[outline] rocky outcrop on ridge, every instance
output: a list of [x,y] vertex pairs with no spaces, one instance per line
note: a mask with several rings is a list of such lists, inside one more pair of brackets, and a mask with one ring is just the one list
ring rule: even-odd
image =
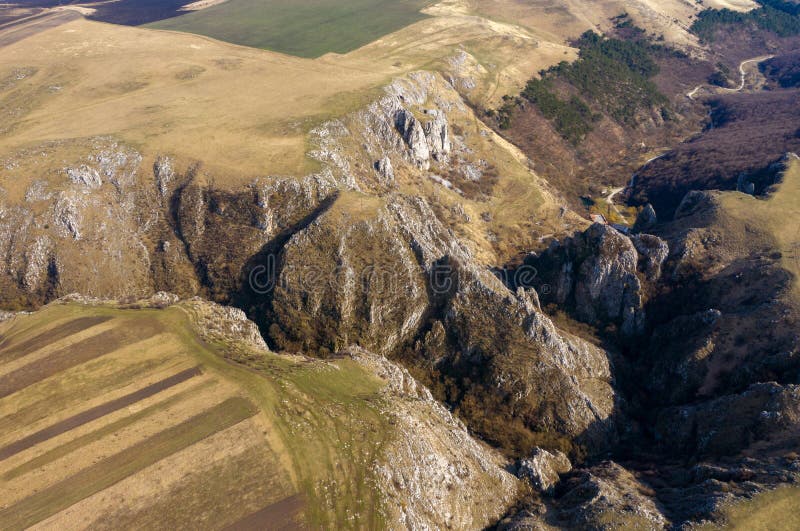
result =
[[470,436],[464,425],[431,396],[431,392],[414,380],[407,371],[383,358],[357,348],[346,350],[350,357],[387,382],[383,392],[388,401],[383,413],[390,418],[398,436],[388,442],[381,459],[375,466],[378,487],[384,492],[388,512],[398,527],[410,529],[467,529],[482,528],[495,522],[516,499],[520,486],[516,478],[504,470],[504,460]]
[[[572,309],[579,320],[598,326],[613,324],[619,327],[622,336],[631,337],[641,334],[645,326],[645,303],[646,291],[643,281],[654,281],[658,279],[661,267],[668,251],[666,243],[654,236],[637,235],[632,239],[608,225],[596,223],[587,230],[561,242],[555,242],[540,256],[531,255],[525,261],[525,266],[535,268],[536,274],[529,287],[535,287],[542,295],[542,302],[546,304],[552,302]],[[639,273],[641,267],[644,273],[641,279]]]
[[[74,292],[106,296],[141,296],[154,292],[150,278],[151,254],[146,243],[146,235],[161,215],[149,190],[136,187],[142,157],[133,150],[108,139],[93,140],[90,152],[81,162],[57,171],[49,179],[33,181],[21,202],[7,202],[0,195],[0,275],[6,297],[17,302],[30,301],[40,303],[59,295]],[[50,147],[41,151],[40,157],[55,156],[56,148]]]

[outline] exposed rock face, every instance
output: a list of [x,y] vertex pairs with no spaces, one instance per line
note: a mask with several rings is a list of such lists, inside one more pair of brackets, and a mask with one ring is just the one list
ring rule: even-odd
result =
[[375,466],[379,488],[384,492],[387,508],[396,526],[409,529],[472,529],[483,528],[497,521],[515,499],[519,488],[518,480],[502,468],[503,460],[495,453],[471,438],[465,427],[434,399],[426,388],[415,381],[407,371],[381,357],[370,354],[360,349],[350,349],[349,354],[357,361],[388,382],[384,391],[389,406],[383,410],[395,427],[398,437],[388,443],[381,460]]
[[153,172],[156,188],[162,200],[166,199],[173,182],[175,179],[175,173],[172,160],[169,156],[158,156],[153,167]]
[[[527,429],[588,441],[600,448],[612,444],[617,434],[612,415],[615,399],[607,353],[558,330],[542,312],[528,292],[516,296],[487,271],[477,266],[468,250],[438,220],[428,204],[421,198],[396,195],[384,202],[369,202],[360,219],[351,218],[348,205],[357,205],[361,198],[348,194],[339,197],[309,225],[291,236],[279,254],[274,291],[263,310],[269,317],[271,336],[281,347],[314,351],[323,348],[331,352],[353,343],[387,355],[410,343],[427,325],[431,326],[417,354],[426,364],[435,362],[442,374],[481,373],[475,380],[489,393],[507,397]],[[425,321],[429,315],[438,315],[437,320]]]
[[737,191],[751,195],[755,195],[755,183],[749,181],[749,176],[745,173],[741,173],[738,178],[736,188]]
[[545,523],[545,519],[546,509],[543,504],[538,504],[533,510],[527,509],[522,510],[510,517],[506,517],[497,524],[498,531],[548,531],[553,528]]
[[448,58],[446,62],[447,78],[451,86],[463,94],[468,94],[474,90],[477,85],[476,78],[481,78],[485,76],[487,71],[476,59],[465,51],[461,50],[454,56]]
[[[151,188],[135,186],[134,182],[141,158],[136,152],[107,139],[90,140],[89,153],[65,169],[56,168],[34,180],[24,194],[25,202],[6,208],[0,207],[0,261],[0,274],[16,286],[3,291],[8,298],[41,302],[46,298],[76,292],[94,295],[116,296],[124,294],[137,296],[152,292],[150,250],[143,239],[159,215],[158,204],[150,193]],[[42,149],[40,159],[46,162],[48,157],[56,158],[47,147]]]
[[635,248],[639,255],[640,263],[639,270],[643,272],[647,280],[651,282],[655,282],[660,278],[662,267],[669,254],[669,248],[666,242],[659,237],[647,234],[637,234],[631,238]]
[[48,273],[48,266],[52,250],[52,241],[46,236],[40,236],[35,239],[33,243],[25,252],[25,261],[24,274],[22,280],[22,284],[25,289],[31,291],[36,291],[44,282]]
[[441,111],[433,109],[424,111],[426,115],[431,118],[424,126],[426,140],[429,145],[431,154],[434,159],[441,163],[446,163],[451,150],[451,144],[448,121],[445,114]]
[[604,225],[594,225],[586,234],[587,242],[595,252],[579,266],[574,293],[576,307],[579,316],[588,322],[609,321],[620,322],[622,334],[630,336],[641,332],[644,324],[640,281],[635,274],[638,259],[635,250],[628,239]]
[[579,471],[563,482],[559,489],[565,493],[558,498],[558,520],[573,528],[604,530],[625,529],[642,529],[655,530],[668,528],[668,523],[653,498],[654,492],[638,480],[633,474],[616,463],[608,461],[588,469]]
[[436,109],[425,109],[424,114],[430,119],[423,125],[408,109],[401,109],[397,111],[395,120],[396,126],[408,148],[410,160],[420,168],[426,170],[430,168],[431,159],[441,163],[446,163],[452,147],[450,138],[448,121],[444,113]]
[[653,331],[651,342],[653,349],[651,358],[652,368],[648,374],[647,386],[662,404],[674,404],[692,401],[708,375],[707,361],[715,346],[715,339],[721,314],[718,310],[711,309],[697,313],[678,317],[667,323],[657,326]]
[[394,184],[395,175],[391,160],[388,156],[383,156],[375,165],[376,170],[381,179],[381,183],[388,186]]
[[674,221],[664,225],[664,236],[670,240],[670,256],[664,267],[664,279],[672,288],[653,302],[661,315],[654,315],[653,334],[642,360],[647,361],[647,376],[652,399],[660,405],[677,405],[744,391],[753,383],[766,381],[793,382],[800,369],[800,363],[795,354],[799,340],[792,304],[785,299],[792,281],[777,254],[765,244],[768,240],[746,220],[734,218],[727,213],[721,195],[715,192],[692,192],[686,196]]
[[[332,177],[324,175],[312,175],[303,179],[281,178],[259,179],[246,189],[236,192],[208,189],[193,182],[181,189],[178,199],[177,226],[181,241],[202,282],[216,300],[228,301],[232,295],[248,288],[249,276],[255,265],[274,268],[274,264],[256,264],[257,259],[275,258],[274,249],[270,251],[271,246],[282,244],[295,232],[306,226],[323,211],[336,194],[337,184]],[[171,233],[165,233],[165,238],[171,237]]]
[[[507,405],[509,417],[526,435],[557,439],[568,446],[573,438],[592,445],[594,449],[608,448],[616,439],[615,400],[607,352],[558,329],[541,311],[534,293],[523,291],[515,295],[474,258],[423,197],[400,195],[389,186],[389,174],[423,176],[422,166],[457,175],[470,161],[463,139],[451,136],[450,117],[469,112],[449,85],[437,75],[419,73],[392,83],[384,96],[364,110],[315,129],[312,156],[324,164],[320,172],[303,178],[264,178],[238,190],[220,190],[206,184],[214,179],[195,166],[180,171],[174,161],[162,156],[145,166],[140,155],[111,141],[99,144],[81,162],[96,170],[103,182],[97,189],[70,182],[31,191],[32,199],[53,193],[46,219],[26,207],[0,218],[10,238],[0,239],[17,261],[7,265],[9,276],[19,286],[26,266],[19,251],[44,233],[54,243],[49,248],[44,239],[30,256],[30,283],[39,283],[42,294],[78,291],[92,295],[146,294],[163,288],[185,297],[200,293],[219,302],[232,302],[257,319],[277,347],[323,354],[355,344],[385,355],[397,355],[420,344],[420,363],[433,374],[448,375],[471,387],[465,374],[476,375],[473,387]],[[374,162],[384,160],[381,173],[376,177]],[[90,270],[90,280],[78,273]],[[97,277],[105,282],[86,285]]]
[[413,163],[419,167],[426,170],[430,168],[430,162],[431,154],[426,135],[422,125],[414,116],[410,111],[404,109],[397,111],[396,120],[396,126],[402,137],[408,147],[410,157]]
[[62,236],[67,236],[77,240],[81,239],[82,212],[86,207],[81,196],[70,193],[63,192],[58,195],[56,202],[53,206],[52,221],[59,230]]
[[[394,160],[394,172],[399,171],[399,161],[405,161],[417,170],[427,171],[434,167],[449,170],[452,163],[451,155],[457,148],[462,149],[461,143],[451,135],[448,115],[454,112],[465,114],[467,110],[456,93],[437,76],[427,73],[414,73],[403,79],[397,80],[386,88],[386,95],[357,114],[348,123],[348,128],[353,134],[351,141],[357,139],[360,144],[376,160],[381,160],[389,154],[398,155]],[[379,176],[383,173],[378,167]]]
[[[550,289],[538,291],[552,293],[547,297],[560,304],[574,308],[575,314],[580,320],[597,325],[614,323],[618,325],[623,336],[631,337],[639,334],[643,331],[645,323],[643,286],[637,275],[639,256],[633,242],[627,237],[607,225],[596,223],[584,232],[566,240],[562,243],[555,242],[541,257],[530,256],[526,261],[526,265],[534,267],[538,272],[533,287],[546,286]],[[663,249],[655,248],[652,254],[653,266],[660,267],[659,259]]]
[[[685,197],[673,221],[659,225],[659,234],[669,242],[670,253],[662,268],[662,289],[653,296],[650,314],[652,333],[639,349],[634,377],[643,385],[643,411],[648,413],[647,428],[656,436],[643,453],[660,452],[665,456],[704,461],[696,466],[661,464],[657,482],[652,482],[674,523],[712,517],[719,507],[796,479],[794,456],[799,418],[797,379],[799,372],[796,302],[791,287],[794,281],[776,249],[780,247],[759,221],[754,199],[730,192],[691,192]],[[753,214],[740,206],[754,204]]]
[[67,168],[65,171],[70,180],[75,184],[79,184],[91,189],[99,188],[102,184],[102,180],[96,170],[85,165],[81,165],[80,167],[74,168]]
[[223,342],[229,345],[240,344],[251,350],[260,351],[265,351],[269,350],[255,323],[249,320],[244,312],[240,309],[216,304],[198,298],[194,298],[187,301],[182,302],[182,306],[190,313],[198,329],[207,340]]
[[550,319],[538,310],[529,297],[517,298],[506,290],[494,277],[472,276],[468,270],[459,270],[456,292],[445,311],[444,326],[455,341],[455,358],[439,364],[442,371],[473,375],[476,380],[504,395],[515,410],[523,411],[529,429],[538,432],[561,434],[584,442],[596,450],[608,447],[616,440],[615,419],[610,417],[615,405],[615,393],[611,385],[611,365],[605,352],[556,328]]
[[777,447],[796,436],[796,428],[800,419],[800,386],[794,385],[783,386],[776,383],[762,383],[753,385],[741,394],[726,396],[694,406],[684,406],[666,410],[659,418],[657,426],[657,436],[667,451],[692,455],[709,456],[733,455],[745,449],[758,440],[770,441],[770,445]]
[[[333,207],[288,241],[280,255],[279,272],[272,302],[275,318],[290,341],[301,341],[304,348],[313,349],[323,347],[334,351],[350,344],[358,344],[380,353],[387,353],[414,335],[419,327],[428,302],[425,278],[401,226],[398,214],[382,206],[378,207],[374,217],[354,221],[339,205],[349,199],[338,199]],[[408,207],[400,197],[393,202],[400,213],[407,213]]]
[[692,190],[685,195],[675,212],[674,218],[677,219],[686,217],[702,210],[709,210],[714,208],[713,201],[714,193],[712,192]]
[[545,492],[552,492],[553,487],[557,484],[560,479],[560,475],[568,472],[572,469],[572,465],[566,455],[559,451],[550,452],[540,448],[536,448],[528,458],[520,460],[517,466],[517,476],[528,481],[535,489]]
[[653,206],[649,203],[647,203],[638,214],[634,226],[634,231],[645,231],[651,229],[657,224],[658,220],[656,212]]

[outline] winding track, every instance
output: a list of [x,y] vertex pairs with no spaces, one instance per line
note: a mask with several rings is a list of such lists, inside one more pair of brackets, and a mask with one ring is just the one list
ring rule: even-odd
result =
[[[759,63],[765,61],[774,57],[774,55],[767,55],[753,58],[742,61],[739,66],[740,78],[740,85],[735,88],[719,88],[719,90],[729,93],[737,93],[745,89],[747,72],[745,69],[745,65],[752,63]],[[694,100],[698,91],[707,86],[706,84],[700,84],[691,91],[685,95],[691,100]]]

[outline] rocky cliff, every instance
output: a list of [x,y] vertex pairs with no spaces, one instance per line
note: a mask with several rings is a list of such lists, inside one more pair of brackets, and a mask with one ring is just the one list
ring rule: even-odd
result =
[[668,254],[668,244],[656,236],[641,234],[630,237],[608,225],[596,223],[586,231],[567,238],[562,242],[554,241],[547,250],[539,255],[529,255],[523,264],[536,272],[525,287],[536,287],[544,304],[553,303],[572,310],[577,319],[599,327],[614,325],[622,337],[631,338],[644,333],[646,320],[645,304],[650,288],[660,277],[662,265]]
[[[792,281],[772,240],[745,222],[727,215],[717,193],[690,193],[670,223],[647,222],[649,233],[626,234],[608,225],[578,223],[567,209],[556,208],[551,194],[515,151],[485,128],[441,75],[419,72],[393,82],[378,99],[356,112],[313,129],[309,155],[320,165],[305,177],[262,176],[239,188],[219,186],[199,162],[141,153],[108,137],[42,145],[36,158],[26,149],[4,161],[6,171],[21,184],[0,193],[0,296],[9,309],[39,305],[66,293],[139,298],[164,289],[186,297],[199,295],[237,309],[206,311],[200,300],[185,304],[215,341],[244,334],[248,348],[265,348],[324,358],[351,357],[388,381],[384,413],[399,429],[374,471],[392,520],[410,528],[472,528],[495,523],[515,501],[518,483],[500,468],[505,461],[469,436],[470,431],[530,467],[516,467],[521,477],[547,477],[531,486],[552,500],[537,506],[538,493],[503,523],[517,529],[541,519],[568,526],[607,522],[656,528],[711,513],[723,487],[703,484],[709,478],[681,467],[652,476],[642,470],[669,461],[677,449],[718,467],[722,458],[737,460],[770,441],[787,442],[797,426],[795,314],[785,295]],[[527,254],[509,270],[490,269],[509,258],[504,249],[534,248],[548,216],[558,239],[545,250]],[[761,488],[779,483],[779,443],[755,463]],[[543,453],[570,456],[576,470],[560,465],[543,476],[535,458]],[[495,201],[520,206],[513,219],[493,206]],[[617,452],[641,462],[597,462]],[[748,475],[732,475],[738,494]],[[683,494],[694,496],[690,505],[678,503]]]
[[[73,290],[93,296],[142,295],[163,289],[187,296],[198,294],[245,309],[273,347],[327,356],[353,344],[389,357],[400,356],[438,386],[450,377],[464,390],[445,398],[470,422],[481,422],[469,404],[486,395],[505,404],[493,421],[508,415],[523,438],[554,440],[568,450],[572,441],[598,452],[615,441],[615,394],[611,366],[606,351],[559,330],[534,301],[536,295],[510,292],[475,256],[492,252],[477,227],[496,234],[491,215],[472,223],[466,209],[478,208],[495,193],[489,174],[501,162],[526,175],[527,184],[540,199],[546,193],[514,152],[478,123],[457,92],[438,74],[419,72],[393,82],[377,100],[357,112],[323,124],[312,131],[310,156],[320,163],[320,171],[301,178],[263,177],[240,189],[221,189],[201,164],[175,160],[165,155],[150,158],[109,138],[50,146],[38,167],[18,166],[17,172],[39,172],[20,199],[3,201],[4,280],[22,302],[37,303]],[[530,447],[501,437],[494,442],[513,452]],[[27,164],[29,153],[19,153],[7,164]],[[441,330],[441,342],[434,344],[431,330]],[[412,359],[403,356],[412,350],[420,355]]]

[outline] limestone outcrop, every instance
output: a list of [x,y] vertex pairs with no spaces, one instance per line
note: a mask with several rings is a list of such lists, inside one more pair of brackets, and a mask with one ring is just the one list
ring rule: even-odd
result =
[[[640,256],[631,238],[604,224],[596,223],[587,230],[561,242],[555,242],[540,256],[528,256],[524,265],[534,268],[537,273],[531,284],[541,293],[545,293],[543,303],[552,302],[572,308],[578,319],[594,325],[616,324],[624,337],[632,337],[642,333],[645,325],[645,292],[642,280],[638,276]],[[656,239],[637,235],[636,240],[645,253],[647,276],[656,277],[664,258],[664,244]]]
[[536,447],[529,457],[520,460],[517,465],[517,476],[528,481],[535,489],[543,492],[552,493],[553,487],[560,481],[560,475],[568,472],[573,468],[567,456],[563,452],[557,451],[552,452]]

